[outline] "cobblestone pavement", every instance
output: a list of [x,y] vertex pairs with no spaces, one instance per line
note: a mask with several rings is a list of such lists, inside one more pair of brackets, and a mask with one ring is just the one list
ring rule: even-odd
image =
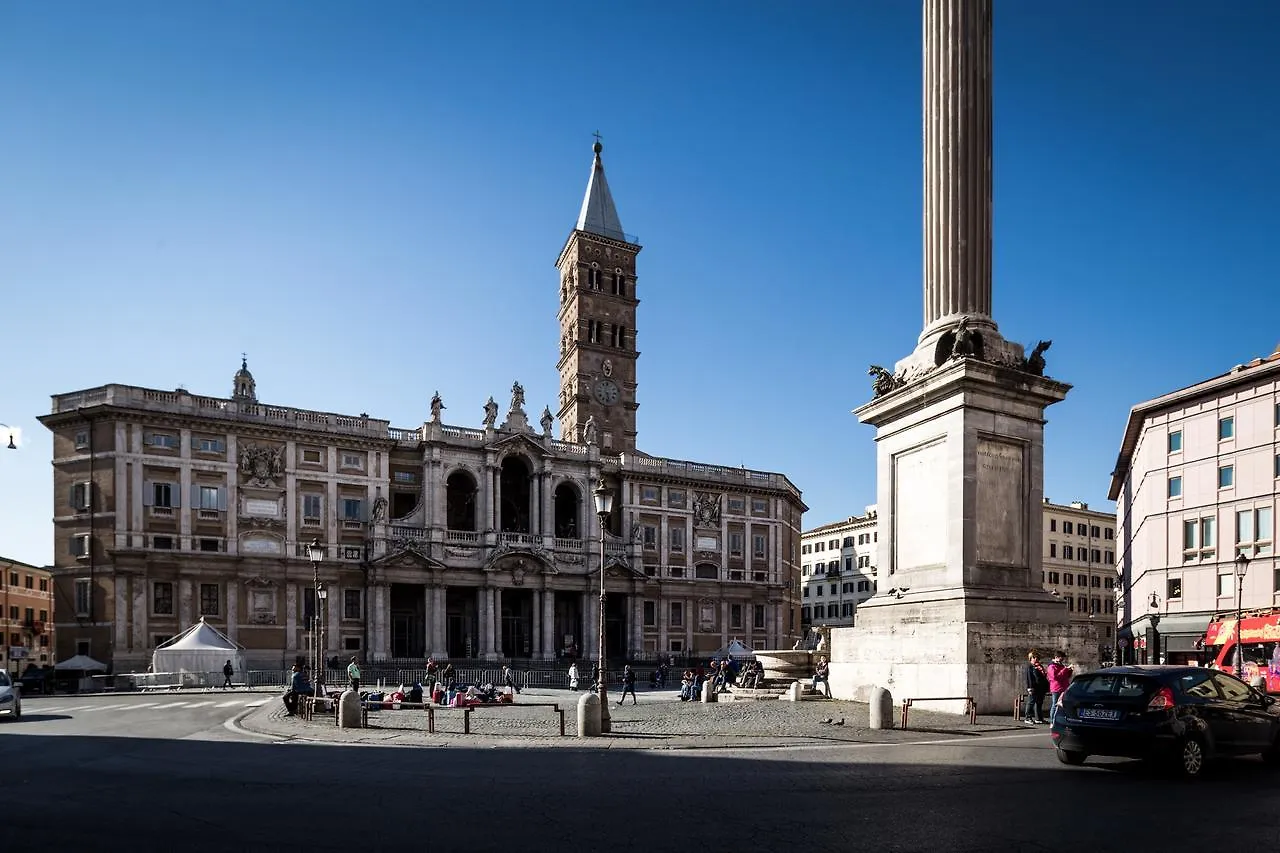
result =
[[[975,726],[964,716],[911,709],[910,729],[871,730],[867,704],[836,700],[808,700],[796,703],[773,700],[760,701],[680,702],[672,692],[643,692],[638,703],[619,706],[611,699],[612,732],[603,738],[577,739],[576,704],[580,695],[561,690],[524,690],[514,706],[476,709],[471,715],[471,735],[463,734],[463,713],[458,709],[436,708],[434,734],[428,733],[427,714],[420,710],[385,710],[369,712],[369,729],[343,730],[336,728],[332,715],[307,721],[285,715],[282,704],[273,702],[242,719],[240,725],[253,732],[281,739],[321,740],[326,742],[396,744],[426,746],[510,746],[669,749],[772,747],[831,744],[921,742],[1020,729],[1009,717],[981,717]],[[522,703],[557,703],[565,712],[565,738],[559,735],[558,717],[550,707],[520,707]]]

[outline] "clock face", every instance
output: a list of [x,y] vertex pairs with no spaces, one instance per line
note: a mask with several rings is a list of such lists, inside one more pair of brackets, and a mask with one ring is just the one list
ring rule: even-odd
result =
[[605,379],[598,382],[595,386],[594,392],[597,400],[604,405],[611,405],[617,402],[620,396],[620,391],[617,385],[611,380]]

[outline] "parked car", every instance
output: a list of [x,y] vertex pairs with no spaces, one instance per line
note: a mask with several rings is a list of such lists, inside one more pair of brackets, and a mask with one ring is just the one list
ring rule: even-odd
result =
[[1232,675],[1212,669],[1187,666],[1118,666],[1087,673],[1076,678],[1060,699],[1051,732],[1059,760],[1068,765],[1079,765],[1092,755],[1114,756],[1169,761],[1181,775],[1192,777],[1200,775],[1207,761],[1218,756],[1260,755],[1269,764],[1280,765],[1280,707],[1275,698],[1259,692]]
[[21,688],[13,682],[10,676],[7,672],[0,671],[0,717],[7,716],[17,719],[21,717]]

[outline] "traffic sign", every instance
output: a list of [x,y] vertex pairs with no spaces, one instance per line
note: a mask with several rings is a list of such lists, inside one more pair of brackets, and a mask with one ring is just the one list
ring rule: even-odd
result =
[[28,657],[28,648],[21,646],[10,646],[8,650],[9,652],[9,658],[12,660],[21,660]]

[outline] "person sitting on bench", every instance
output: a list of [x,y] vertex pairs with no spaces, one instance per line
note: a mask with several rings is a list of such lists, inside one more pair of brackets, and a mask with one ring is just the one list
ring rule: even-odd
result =
[[290,688],[283,696],[283,701],[288,715],[296,715],[299,703],[301,697],[314,695],[314,690],[304,670],[300,665],[295,663],[292,668],[292,674]]

